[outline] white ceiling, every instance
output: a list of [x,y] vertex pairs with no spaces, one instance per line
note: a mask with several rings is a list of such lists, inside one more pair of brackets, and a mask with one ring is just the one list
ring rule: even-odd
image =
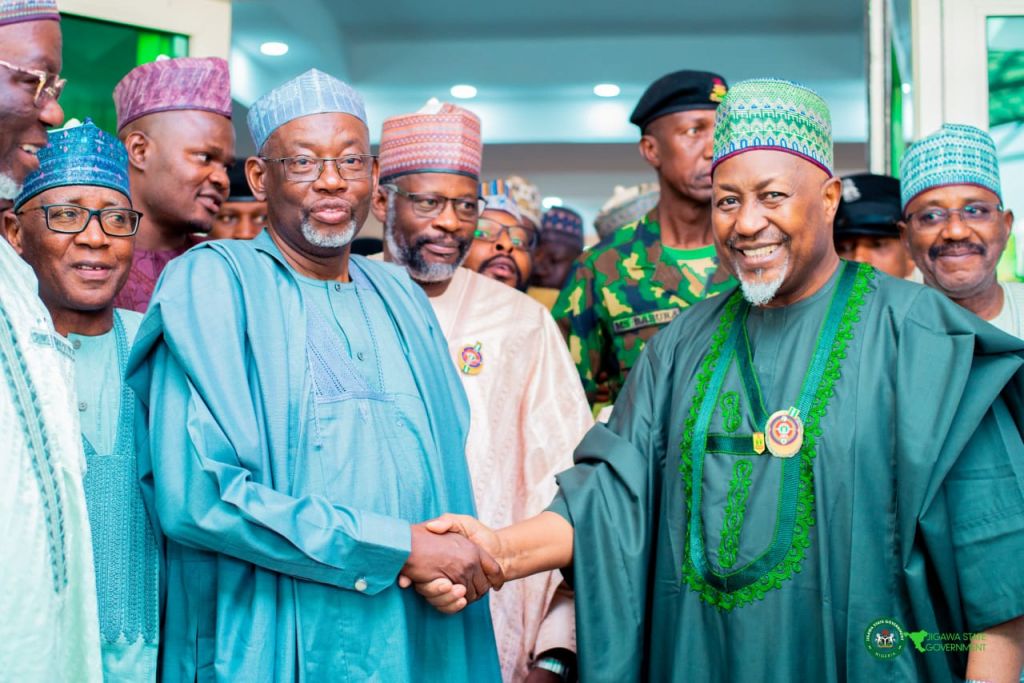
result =
[[[627,116],[644,88],[659,75],[684,67],[717,71],[731,81],[758,76],[774,76],[799,81],[819,91],[832,107],[837,142],[866,141],[866,102],[863,3],[859,0],[722,0],[718,2],[690,0],[560,2],[551,0],[522,0],[512,3],[486,3],[457,0],[443,2],[350,0],[236,0],[233,4],[232,76],[235,99],[247,106],[262,93],[314,65],[347,81],[364,94],[374,138],[385,117],[418,109],[431,96],[452,100],[447,90],[456,83],[474,84],[479,90],[477,98],[459,102],[482,116],[485,144],[634,142],[638,135]],[[289,43],[289,54],[276,58],[261,55],[258,46],[269,39]],[[592,94],[592,86],[600,82],[614,82],[623,89],[619,98],[601,99]]]

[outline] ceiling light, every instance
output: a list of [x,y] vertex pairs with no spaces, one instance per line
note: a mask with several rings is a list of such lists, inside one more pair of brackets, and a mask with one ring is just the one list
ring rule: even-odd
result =
[[621,91],[620,87],[618,85],[610,83],[602,83],[594,86],[593,90],[594,94],[600,97],[615,97],[619,95]]
[[261,53],[268,56],[284,56],[289,50],[289,45],[283,42],[269,41],[261,44],[260,49]]
[[562,198],[557,196],[550,196],[542,198],[542,207],[545,209],[550,209],[554,207],[558,207],[562,206],[563,202]]
[[473,99],[477,94],[477,88],[471,85],[465,84],[454,85],[450,90],[450,93],[453,97],[461,99]]

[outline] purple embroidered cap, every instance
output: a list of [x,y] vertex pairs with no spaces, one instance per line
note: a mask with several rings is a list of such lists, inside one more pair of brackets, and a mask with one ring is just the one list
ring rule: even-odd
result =
[[178,110],[195,110],[211,112],[231,119],[231,97],[228,64],[223,58],[184,58],[168,59],[143,64],[131,70],[115,87],[113,96],[117,113],[117,126],[119,132],[128,124],[143,116],[154,113]]

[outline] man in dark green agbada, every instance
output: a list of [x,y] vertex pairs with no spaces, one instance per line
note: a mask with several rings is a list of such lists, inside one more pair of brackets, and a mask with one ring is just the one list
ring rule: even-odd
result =
[[[937,292],[837,258],[830,230],[842,190],[833,172],[829,110],[817,94],[785,81],[759,80],[735,85],[716,116],[713,215],[715,247],[741,284],[720,296],[691,305],[649,343],[632,371],[609,422],[593,427],[575,452],[576,466],[559,476],[559,493],[547,512],[495,533],[466,517],[446,517],[427,526],[434,531],[459,530],[490,551],[510,579],[559,566],[575,589],[581,681],[830,681],[1018,681],[1024,657],[1024,440],[1024,342],[998,331]],[[450,611],[462,605],[443,585],[418,586],[437,607]]]
[[715,110],[727,90],[725,80],[714,73],[681,70],[658,79],[643,94],[629,120],[641,129],[640,152],[658,174],[660,197],[658,205],[642,219],[621,228],[580,257],[552,312],[564,333],[591,403],[614,399],[646,342],[681,310],[695,302],[728,289],[734,283],[724,271],[719,271],[712,241],[710,216],[712,135]]

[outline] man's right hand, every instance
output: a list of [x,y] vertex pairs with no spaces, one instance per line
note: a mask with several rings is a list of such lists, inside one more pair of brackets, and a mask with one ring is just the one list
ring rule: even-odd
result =
[[502,568],[489,553],[463,535],[430,529],[427,524],[412,525],[412,537],[411,552],[400,574],[406,579],[399,584],[416,583],[417,587],[430,584],[447,588],[438,602],[452,608],[452,603],[461,600],[472,602],[480,598],[492,587],[500,587],[504,581]]
[[[492,557],[498,557],[501,548],[497,534],[474,518],[464,515],[445,514],[424,524],[430,532],[447,536],[458,534],[468,539],[478,546],[483,554]],[[464,586],[453,582],[447,578],[440,578],[425,582],[413,581],[409,576],[401,576],[399,583],[403,588],[414,583],[416,591],[434,607],[443,613],[452,614],[459,612],[476,599],[483,596],[472,597]],[[504,579],[503,571],[500,576],[489,576],[494,590],[500,589]]]
[[504,568],[503,552],[498,534],[477,519],[471,516],[447,513],[425,523],[427,529],[436,534],[456,533],[464,536],[492,556]]
[[[448,538],[454,533],[464,536],[481,548],[480,555],[497,560],[500,572],[488,578],[494,588],[498,590],[506,579],[513,580],[541,572],[568,567],[572,564],[574,535],[572,524],[555,512],[545,511],[533,517],[496,532],[470,516],[446,514],[424,525],[428,533],[443,534],[442,538]],[[458,611],[484,593],[479,590],[472,596],[466,586],[461,586],[446,575],[424,582],[408,575],[400,576],[399,585],[404,588],[415,582],[417,591],[442,612],[451,613]]]

